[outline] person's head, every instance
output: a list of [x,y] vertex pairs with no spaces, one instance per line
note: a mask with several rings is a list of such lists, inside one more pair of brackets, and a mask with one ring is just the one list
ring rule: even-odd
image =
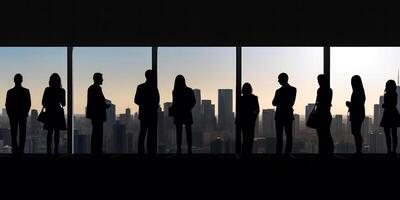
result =
[[20,86],[22,84],[23,80],[23,78],[21,74],[19,73],[17,73],[14,77],[14,81],[15,85]]
[[354,75],[351,79],[351,84],[354,91],[359,91],[364,93],[364,90],[361,78],[359,75]]
[[385,91],[390,93],[392,92],[396,92],[396,84],[394,80],[388,80],[386,83]]
[[321,75],[318,75],[317,80],[318,78],[318,82],[320,86],[321,87],[329,87],[329,82],[327,76],[323,74],[319,74]]
[[146,82],[153,83],[155,82],[155,75],[154,71],[150,69],[151,70],[147,70],[145,73]]
[[279,81],[280,85],[284,85],[288,83],[288,79],[289,79],[287,74],[286,73],[282,73],[278,75],[278,83]]
[[242,94],[244,95],[248,95],[252,94],[252,87],[250,83],[247,82],[243,84],[242,89]]
[[93,80],[95,84],[100,85],[102,85],[103,81],[103,77],[101,73],[95,73],[93,76]]
[[184,76],[180,75],[176,76],[174,87],[174,89],[178,89],[185,88],[186,86],[185,80]]
[[56,73],[54,73],[50,76],[49,85],[51,87],[62,87],[61,80],[60,76]]

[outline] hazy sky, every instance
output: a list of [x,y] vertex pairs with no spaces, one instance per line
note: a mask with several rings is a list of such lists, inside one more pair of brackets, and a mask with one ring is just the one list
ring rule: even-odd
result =
[[[137,108],[133,101],[136,86],[144,81],[144,71],[151,68],[151,47],[117,47],[113,48],[89,47],[76,47],[74,51],[74,112],[83,113],[86,102],[86,95],[87,89],[92,83],[92,76],[94,72],[100,72],[104,74],[103,92],[107,98],[117,105],[117,113],[121,113],[128,107],[136,112]],[[261,109],[272,108],[271,100],[276,89],[280,87],[277,81],[278,74],[282,72],[288,73],[290,83],[297,88],[298,94],[295,106],[295,112],[304,115],[305,104],[314,102],[318,85],[316,79],[317,75],[323,72],[323,49],[319,47],[246,47],[243,50],[243,82],[250,82],[253,86],[254,92],[259,98]],[[189,87],[201,89],[203,99],[210,99],[217,105],[218,94],[217,89],[222,88],[235,89],[235,47],[160,47],[158,56],[159,88],[161,96],[161,104],[167,101],[171,101],[171,93],[176,75],[181,74],[185,76]],[[367,95],[366,110],[368,115],[373,114],[373,104],[378,102],[378,97],[383,94],[385,82],[389,79],[397,79],[397,71],[400,66],[400,48],[384,47],[380,48],[372,47],[343,47],[339,48],[331,47],[331,83],[333,91],[333,101],[332,114],[346,114],[347,110],[344,102],[350,98],[351,92],[350,80],[352,75],[357,74],[361,75]],[[41,109],[40,103],[43,91],[48,84],[48,78],[54,71],[61,75],[64,88],[66,84],[66,48],[60,47],[0,47],[0,101],[4,106],[6,91],[13,86],[13,75],[19,71],[24,77],[23,85],[31,90],[33,108]]]
[[5,101],[7,90],[14,86],[13,78],[16,73],[21,73],[23,76],[23,86],[30,89],[33,109],[41,109],[41,101],[44,89],[47,87],[50,75],[55,72],[61,75],[63,87],[66,87],[66,79],[67,53],[66,48],[58,47],[0,47],[0,104],[1,104],[0,108],[5,108]]

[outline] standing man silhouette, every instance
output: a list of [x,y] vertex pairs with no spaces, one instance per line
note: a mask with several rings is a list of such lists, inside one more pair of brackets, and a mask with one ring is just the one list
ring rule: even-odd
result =
[[102,154],[103,134],[103,124],[106,120],[106,109],[110,107],[110,105],[106,104],[106,100],[103,94],[101,86],[103,82],[103,78],[101,73],[95,73],[93,76],[94,83],[88,88],[88,92],[86,112],[86,118],[91,119],[92,125],[91,148],[92,155],[98,156]]
[[159,92],[156,83],[156,75],[153,70],[148,70],[145,72],[146,82],[137,86],[134,102],[139,106],[139,110],[140,128],[138,150],[138,154],[143,155],[145,150],[144,147],[144,142],[147,133],[147,153],[150,155],[155,155],[157,152],[157,117],[160,99]]
[[[12,151],[13,155],[22,155],[24,152],[25,141],[26,135],[26,124],[29,111],[31,106],[31,102],[30,93],[28,89],[22,87],[23,78],[21,74],[17,73],[14,77],[15,87],[7,91],[6,102],[6,109],[9,119],[11,131],[12,145]],[[19,131],[19,145],[17,139]]]
[[283,140],[283,129],[285,129],[286,137],[286,144],[284,153],[287,157],[291,153],[293,140],[292,133],[292,126],[294,118],[293,113],[293,106],[295,102],[296,94],[296,88],[289,85],[288,82],[288,76],[285,72],[278,75],[278,81],[281,86],[276,92],[274,98],[272,102],[273,106],[276,106],[275,120],[277,136],[276,154],[280,156],[282,152]]

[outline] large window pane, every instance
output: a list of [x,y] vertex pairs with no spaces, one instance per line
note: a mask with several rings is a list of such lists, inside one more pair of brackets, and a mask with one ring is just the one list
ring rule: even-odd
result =
[[[366,153],[382,153],[386,152],[385,136],[379,124],[381,119],[383,98],[386,81],[393,78],[398,85],[398,74],[400,59],[400,48],[396,47],[333,47],[331,50],[331,86],[333,90],[333,100],[332,113],[335,114],[332,128],[332,132],[336,134],[336,152],[341,153],[355,153],[354,137],[351,133],[351,127],[347,115],[347,109],[345,102],[350,100],[352,92],[351,79],[353,75],[360,75],[363,82],[366,98],[365,106],[366,118],[364,119],[361,131],[364,139],[363,151]],[[399,94],[399,87],[397,91]]]
[[137,118],[138,107],[134,103],[134,96],[137,85],[145,81],[144,73],[147,69],[151,69],[151,47],[79,47],[74,49],[74,145],[75,153],[89,153],[91,141],[91,122],[85,116],[85,109],[87,101],[87,90],[89,86],[93,84],[93,74],[99,72],[103,74],[104,81],[102,88],[104,95],[113,105],[107,111],[107,120],[104,124],[103,151],[106,153],[137,153],[137,139],[139,132],[139,122]]
[[[193,153],[233,153],[235,141],[234,126],[235,90],[235,48],[215,47],[160,47],[158,58],[158,82],[163,110],[163,129],[159,130],[159,151],[162,153],[176,153],[176,133],[172,118],[168,116],[167,112],[172,100],[172,92],[176,75],[182,74],[185,77],[187,85],[195,90],[195,94],[197,103],[192,110],[194,121],[192,126],[193,134]],[[186,153],[186,134],[183,132],[182,152]]]
[[253,87],[253,93],[258,96],[259,100],[260,108],[259,122],[256,126],[256,135],[255,139],[254,152],[259,153],[275,153],[276,138],[275,121],[274,119],[275,109],[272,104],[272,100],[276,91],[280,86],[278,82],[278,75],[283,72],[287,73],[289,77],[289,84],[297,88],[297,95],[294,107],[295,119],[293,126],[294,141],[293,148],[293,153],[312,153],[317,152],[317,140],[315,130],[306,128],[305,123],[307,105],[315,102],[317,88],[318,88],[317,75],[323,73],[323,48],[319,47],[245,47],[242,51],[242,58],[243,64],[242,68],[243,74],[242,83],[249,82]]
[[[10,129],[8,117],[5,108],[5,103],[7,91],[14,86],[13,78],[16,73],[21,73],[23,77],[23,81],[22,86],[30,90],[31,100],[31,109],[27,121],[27,133],[25,147],[25,153],[46,153],[46,139],[47,131],[43,130],[42,123],[37,121],[38,112],[42,109],[41,101],[44,90],[49,84],[49,78],[52,73],[58,73],[62,80],[62,86],[66,90],[66,71],[67,59],[66,48],[62,47],[0,47],[0,67],[2,70],[0,74],[0,101],[3,106],[0,123],[0,153],[11,153]],[[65,153],[67,149],[67,136],[66,131],[61,131],[61,137],[59,149],[59,153]]]

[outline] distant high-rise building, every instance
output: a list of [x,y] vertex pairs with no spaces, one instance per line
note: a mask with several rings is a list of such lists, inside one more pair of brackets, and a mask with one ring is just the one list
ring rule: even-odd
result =
[[233,90],[231,89],[219,89],[218,92],[218,126],[220,130],[226,131],[231,133],[233,133],[228,135],[232,136],[231,135],[233,136],[234,121],[233,110]]
[[2,111],[2,116],[8,116],[7,113],[7,112],[5,108],[3,108]]
[[202,114],[203,130],[206,131],[211,131],[215,130],[216,126],[215,111],[215,105],[211,103],[213,102],[210,100],[202,100],[202,108],[201,110]]
[[193,89],[193,90],[195,97],[196,103],[192,110],[193,118],[195,126],[197,124],[198,124],[201,118],[201,91],[198,89]]
[[90,135],[88,134],[80,134],[78,130],[74,130],[74,149],[75,153],[89,153],[90,139]]
[[29,129],[28,134],[32,136],[33,135],[39,135],[41,127],[41,125],[39,121],[37,120],[38,116],[38,110],[34,109],[31,110],[30,121],[30,131]]
[[116,105],[111,102],[110,100],[106,100],[106,103],[110,105],[112,105],[106,110],[106,114],[107,120],[104,124],[104,138],[103,145],[106,152],[113,152],[113,125],[115,124],[116,120]]
[[343,115],[335,115],[332,121],[331,125],[332,135],[336,141],[344,141],[345,139],[345,132],[343,120]]
[[163,108],[164,114],[167,118],[169,114],[168,111],[169,113],[169,109],[172,105],[172,102],[166,102],[163,104]]
[[310,103],[306,105],[305,110],[305,120],[307,121],[309,117],[310,113],[311,113],[315,106],[315,105],[314,103]]
[[118,119],[114,125],[113,124],[114,135],[113,139],[114,147],[113,149],[115,153],[125,153],[127,152],[127,148],[126,131],[126,127],[123,123],[122,125]]
[[274,118],[275,114],[275,110],[273,109],[263,109],[262,114],[262,128],[263,136],[267,138],[275,138],[276,136],[275,120]]

